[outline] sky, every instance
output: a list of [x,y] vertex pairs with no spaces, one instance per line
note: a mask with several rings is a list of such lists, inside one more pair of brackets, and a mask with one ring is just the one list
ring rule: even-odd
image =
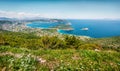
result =
[[120,19],[120,1],[118,0],[0,0],[0,17],[9,17],[16,18],[33,17],[40,17],[53,18],[70,19]]

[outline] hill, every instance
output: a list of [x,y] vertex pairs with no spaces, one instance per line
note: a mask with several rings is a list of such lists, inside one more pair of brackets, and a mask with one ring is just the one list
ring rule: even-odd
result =
[[0,30],[0,70],[4,70],[19,71],[40,71],[42,70],[47,71],[51,70],[66,71],[70,70],[71,71],[76,71],[74,70],[81,71],[104,71],[119,71],[120,69],[120,52],[119,54],[120,49],[119,45],[120,41],[120,37],[116,37],[104,38],[96,39],[90,38],[92,39],[87,39],[83,40],[78,37],[74,36],[65,35],[61,38],[57,36],[47,36],[49,35],[43,36],[37,36],[32,33],[30,33],[12,32]]

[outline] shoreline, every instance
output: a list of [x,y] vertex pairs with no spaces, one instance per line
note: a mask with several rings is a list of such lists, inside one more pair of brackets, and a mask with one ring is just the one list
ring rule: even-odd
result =
[[[27,26],[27,24],[31,24],[33,22],[27,22],[29,23],[25,23],[25,27],[30,28],[34,30],[34,29],[38,29],[45,30],[43,29],[48,30],[50,30],[55,29],[57,33],[59,33],[61,35],[66,35],[75,36],[83,38],[88,38],[88,39],[93,37],[88,36],[80,35],[69,34],[60,32],[61,29],[57,28],[46,28],[38,27],[34,28],[29,26]],[[63,30],[64,30],[64,29],[63,28]],[[69,29],[68,28],[68,30],[69,30]],[[73,30],[73,29],[72,28],[72,30]],[[70,31],[71,31],[71,30],[70,29]]]
[[59,29],[56,31],[63,35],[65,35],[63,34],[73,36],[82,37],[91,38],[93,37],[82,35],[78,35],[66,33],[59,32],[62,30]]

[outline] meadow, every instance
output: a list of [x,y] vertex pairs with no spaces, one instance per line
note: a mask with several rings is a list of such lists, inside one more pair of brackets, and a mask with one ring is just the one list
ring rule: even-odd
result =
[[17,32],[10,32],[1,30],[0,33],[0,70],[5,71],[51,71],[49,70],[54,71],[119,71],[120,69],[120,50],[119,45],[120,41],[119,40],[120,38],[118,37],[105,38],[95,39],[95,38],[83,40],[78,38],[78,37],[73,36],[65,35],[61,38],[60,38],[57,36],[42,36],[40,37],[33,34],[29,34]]

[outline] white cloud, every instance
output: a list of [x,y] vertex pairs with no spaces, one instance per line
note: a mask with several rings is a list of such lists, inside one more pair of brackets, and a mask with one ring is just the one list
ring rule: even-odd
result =
[[39,14],[35,14],[22,12],[17,12],[19,13],[15,12],[10,12],[4,11],[0,11],[0,17],[4,17],[15,18],[24,18],[37,17],[43,17]]
[[43,13],[37,14],[25,12],[17,12],[3,11],[0,10],[0,17],[3,17],[16,18],[22,19],[27,18],[40,17],[49,18],[53,18],[66,19],[120,19],[120,16],[118,15],[103,15],[105,16],[101,15],[92,13],[85,13],[87,14],[82,13],[76,14],[78,13],[74,14],[64,13],[59,12],[55,12]]

